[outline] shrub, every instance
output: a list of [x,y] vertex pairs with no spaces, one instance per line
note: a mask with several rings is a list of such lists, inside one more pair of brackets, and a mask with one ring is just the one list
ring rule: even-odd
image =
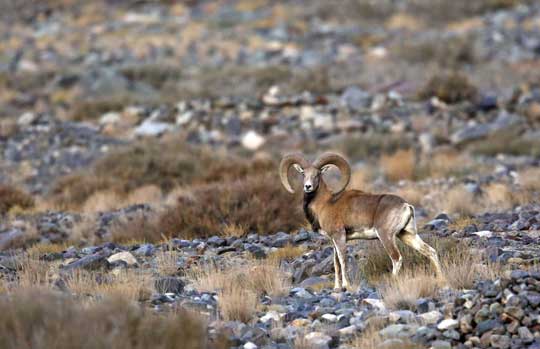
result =
[[427,99],[432,97],[436,97],[441,100],[447,103],[455,103],[474,99],[478,93],[476,87],[471,84],[466,76],[458,73],[452,73],[450,74],[439,74],[432,77],[418,93],[418,96],[423,99]]
[[263,234],[275,233],[280,230],[289,231],[299,228],[303,224],[304,220],[299,200],[294,199],[284,191],[277,175],[266,175],[262,176],[252,176],[240,181],[210,184],[195,188],[187,195],[179,196],[177,206],[168,210],[159,218],[158,230],[166,236],[180,236],[184,238],[202,237],[214,235],[222,235],[225,228],[232,225],[237,226],[243,226],[247,232],[257,232]]
[[389,155],[383,155],[380,160],[380,164],[384,173],[386,178],[391,181],[407,180],[411,180],[414,178],[415,170],[415,164],[416,164],[414,152],[411,150],[399,150],[393,154]]
[[[86,201],[94,194],[102,191],[116,197],[117,205],[121,205],[121,201],[133,202],[133,196],[129,193],[136,192],[140,187],[151,186],[156,187],[164,191],[168,191],[176,187],[189,184],[201,184],[241,179],[249,175],[258,175],[276,170],[276,163],[270,159],[265,158],[249,160],[226,154],[221,154],[204,149],[195,149],[187,145],[182,141],[166,139],[167,140],[147,140],[113,152],[95,162],[89,170],[83,171],[63,177],[57,180],[50,193],[49,198],[55,205],[64,209],[81,210]],[[88,207],[96,206],[89,203]]]
[[0,332],[4,334],[0,339],[0,347],[8,349],[13,348],[93,348],[167,348],[200,349],[216,347],[226,348],[226,343],[214,342],[207,339],[206,326],[204,320],[198,316],[183,310],[175,311],[160,315],[120,298],[107,298],[103,301],[84,306],[73,298],[48,291],[29,289],[0,299]]
[[13,208],[18,207],[24,209],[30,208],[34,206],[34,199],[28,194],[16,188],[6,185],[0,184],[0,215],[3,215],[7,213]]

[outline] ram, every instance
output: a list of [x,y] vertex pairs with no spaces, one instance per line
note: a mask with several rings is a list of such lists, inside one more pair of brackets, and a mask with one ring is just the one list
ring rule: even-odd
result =
[[[307,219],[315,231],[319,231],[330,239],[334,248],[335,289],[351,288],[346,271],[346,242],[355,239],[379,239],[391,259],[393,267],[392,274],[397,276],[402,264],[402,256],[396,244],[396,237],[423,255],[430,259],[438,275],[442,274],[439,260],[436,251],[422,240],[417,232],[414,207],[398,196],[389,194],[372,194],[357,190],[345,190],[350,180],[351,170],[347,161],[342,157],[334,153],[325,153],[312,163],[308,162],[302,154],[297,153],[285,155],[281,162],[279,171],[282,184],[288,192],[295,193],[288,178],[291,167],[303,175],[303,187],[304,195],[303,208]],[[332,166],[336,166],[341,171],[341,177],[336,189],[332,191],[322,177],[322,173]]]

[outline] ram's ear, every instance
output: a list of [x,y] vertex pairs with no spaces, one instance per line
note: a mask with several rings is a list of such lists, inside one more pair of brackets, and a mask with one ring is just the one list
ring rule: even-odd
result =
[[326,165],[322,167],[320,171],[322,172],[320,173],[323,173],[330,169],[333,165],[329,164],[330,165]]
[[299,172],[299,173],[304,174],[304,169],[298,164],[293,164],[294,169]]

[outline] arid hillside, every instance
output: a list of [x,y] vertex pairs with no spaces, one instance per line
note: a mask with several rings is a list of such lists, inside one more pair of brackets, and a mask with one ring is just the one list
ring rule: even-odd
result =
[[[240,348],[244,349],[453,348],[540,348],[540,3],[530,0],[313,0],[247,0],[185,1],[83,0],[0,1],[0,348]],[[442,263],[443,277],[435,277],[428,260],[400,242],[404,266],[397,277],[391,277],[392,263],[379,240],[348,242],[347,257],[352,289],[334,290],[334,258],[331,243],[304,218],[301,189],[292,196],[283,187],[277,170],[282,156],[292,151],[304,153],[311,161],[327,150],[346,156],[353,170],[349,187],[367,192],[398,194],[414,206],[420,236],[435,249]],[[337,183],[339,172],[331,170],[323,176],[331,187]],[[293,186],[300,189],[301,179],[297,173]]]

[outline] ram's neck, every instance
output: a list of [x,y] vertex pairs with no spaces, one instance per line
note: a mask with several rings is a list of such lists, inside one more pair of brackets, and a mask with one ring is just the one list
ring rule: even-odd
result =
[[330,199],[332,195],[325,183],[321,180],[318,188],[315,192],[309,193],[304,193],[304,198],[303,207],[306,218],[312,227],[315,232],[321,228],[318,220],[319,210],[324,206],[324,202]]

